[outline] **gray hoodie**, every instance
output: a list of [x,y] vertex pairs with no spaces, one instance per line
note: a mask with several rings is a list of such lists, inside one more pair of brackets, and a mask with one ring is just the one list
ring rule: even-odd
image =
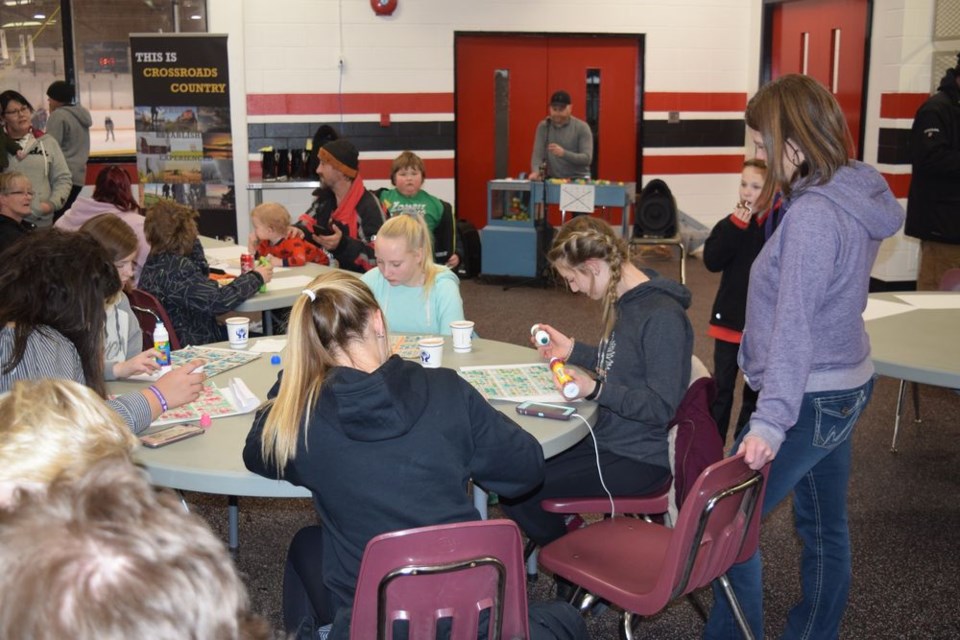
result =
[[784,205],[783,221],[763,247],[751,269],[744,333],[738,360],[752,388],[760,391],[758,405],[749,422],[749,433],[764,438],[776,453],[789,430],[797,421],[804,392],[852,389],[866,383],[873,374],[869,341],[861,314],[866,306],[869,278],[881,240],[894,234],[903,223],[905,215],[883,178],[874,168],[853,160],[827,184],[798,189]]
[[616,303],[617,320],[607,346],[601,350],[576,341],[569,362],[592,372],[599,364],[606,372],[606,380],[597,401],[599,405],[598,417],[594,430],[598,449],[649,464],[669,468],[667,436],[668,428],[685,393],[689,381],[694,338],[691,324],[685,310],[690,304],[691,294],[683,285],[662,277],[651,270],[643,270],[651,279],[624,293]]
[[93,123],[91,115],[87,109],[79,105],[66,105],[58,108],[51,113],[48,119],[46,127],[46,134],[56,139],[60,146],[72,176],[73,185],[83,186],[85,181],[86,166],[90,153],[90,135],[89,130]]

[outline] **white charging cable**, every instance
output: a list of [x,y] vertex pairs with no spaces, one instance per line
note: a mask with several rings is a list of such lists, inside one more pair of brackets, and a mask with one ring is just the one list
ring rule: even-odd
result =
[[610,510],[611,518],[616,516],[616,510],[613,497],[605,482],[602,474],[602,470],[600,462],[598,444],[593,430],[588,420],[578,413],[574,413],[572,416],[580,419],[587,427],[593,441],[595,452],[596,465],[600,482],[610,502]]

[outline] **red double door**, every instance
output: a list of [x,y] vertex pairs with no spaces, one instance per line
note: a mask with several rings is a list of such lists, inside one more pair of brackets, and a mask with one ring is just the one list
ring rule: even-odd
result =
[[571,93],[574,116],[595,124],[595,178],[624,182],[637,180],[638,132],[640,113],[640,71],[641,39],[635,36],[558,36],[516,34],[457,34],[455,39],[456,190],[457,214],[480,227],[486,224],[487,184],[490,179],[513,177],[531,170],[530,161],[536,125],[548,115],[550,95],[559,88]]
[[818,80],[833,92],[845,114],[858,154],[862,148],[862,116],[864,108],[865,80],[865,66],[868,54],[870,7],[868,0],[800,0],[767,6],[771,14],[770,72],[773,78],[790,73],[803,73]]

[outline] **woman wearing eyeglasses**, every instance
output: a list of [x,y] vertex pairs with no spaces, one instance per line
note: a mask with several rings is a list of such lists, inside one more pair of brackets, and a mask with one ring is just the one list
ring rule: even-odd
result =
[[49,227],[53,222],[53,213],[62,207],[72,188],[72,176],[59,144],[52,138],[33,128],[31,120],[33,108],[27,99],[17,91],[9,90],[0,93],[0,110],[6,135],[20,145],[21,151],[8,154],[8,169],[26,174],[33,186],[35,194],[27,221],[39,227]]
[[33,189],[29,179],[22,173],[14,171],[0,174],[0,252],[34,229],[34,225],[24,220],[31,214],[31,205],[34,198]]

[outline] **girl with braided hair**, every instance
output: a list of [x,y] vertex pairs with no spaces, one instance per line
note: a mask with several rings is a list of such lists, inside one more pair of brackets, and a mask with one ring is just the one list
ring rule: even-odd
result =
[[581,292],[603,304],[602,327],[598,348],[576,341],[546,323],[539,326],[550,335],[550,345],[538,347],[544,358],[557,357],[580,368],[566,369],[580,387],[580,397],[599,403],[598,418],[593,430],[596,446],[589,437],[565,452],[546,461],[546,479],[536,490],[517,501],[503,501],[506,512],[514,518],[532,541],[542,546],[562,536],[566,531],[563,516],[542,511],[540,501],[549,497],[604,495],[604,483],[615,496],[645,495],[663,487],[670,479],[667,437],[668,427],[686,390],[690,376],[694,332],[685,311],[690,303],[690,293],[684,286],[630,263],[627,245],[606,222],[586,215],[569,220],[559,231],[547,258],[573,292]]

